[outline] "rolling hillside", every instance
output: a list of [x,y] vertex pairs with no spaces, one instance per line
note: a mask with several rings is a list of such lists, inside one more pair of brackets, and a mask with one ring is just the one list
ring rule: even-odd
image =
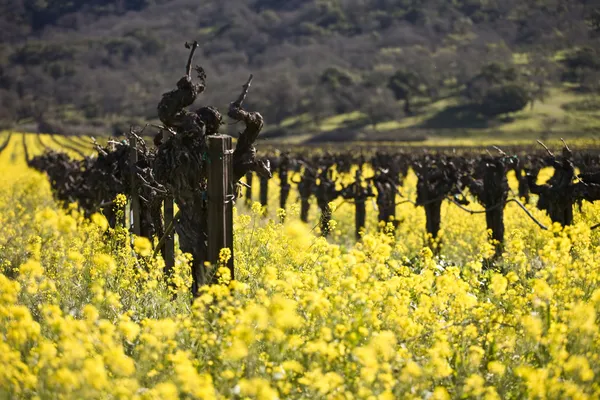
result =
[[[256,77],[248,105],[264,113],[271,136],[323,133],[340,130],[344,136],[351,132],[397,132],[408,129],[445,134],[476,131],[540,130],[555,124],[587,133],[598,132],[598,106],[590,103],[600,82],[600,65],[596,51],[574,67],[566,62],[575,50],[598,48],[599,7],[593,1],[577,0],[524,2],[520,1],[436,0],[312,0],[194,1],[190,0],[44,1],[8,0],[0,4],[0,120],[4,126],[35,126],[41,123],[44,130],[93,129],[109,133],[156,117],[155,107],[162,93],[171,89],[183,72],[187,51],[182,44],[187,40],[198,40],[202,46],[196,60],[208,73],[208,90],[197,103],[225,107],[251,72]],[[460,108],[470,103],[464,89],[492,62],[516,69],[520,81],[530,85],[534,108],[499,118],[482,118],[477,111]],[[402,91],[390,89],[390,79],[399,72],[411,78],[409,111]],[[588,104],[586,110],[572,105],[576,102]],[[563,112],[570,107],[568,115],[562,119]]]

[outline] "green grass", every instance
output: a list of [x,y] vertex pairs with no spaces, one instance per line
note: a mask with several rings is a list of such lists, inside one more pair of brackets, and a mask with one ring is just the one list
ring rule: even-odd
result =
[[349,113],[336,115],[323,120],[320,125],[319,130],[322,132],[328,132],[343,127],[344,124],[350,122],[365,118],[365,114],[359,111],[355,111]]
[[306,124],[311,122],[311,118],[309,114],[306,113],[295,116],[286,118],[281,122],[280,127],[284,128],[296,125],[297,124]]
[[576,110],[568,111],[563,107],[568,104],[576,102],[586,98],[585,95],[578,94],[566,88],[555,88],[550,91],[550,94],[544,102],[536,102],[533,109],[529,107],[513,115],[513,119],[510,123],[503,124],[497,129],[501,132],[512,133],[545,133],[575,131],[594,133],[600,133],[600,116],[598,112],[582,111]]
[[[290,143],[298,143],[308,139],[315,135],[331,132],[339,129],[343,133],[345,126],[349,130],[356,130],[353,136],[356,140],[364,140],[378,133],[390,138],[405,138],[407,134],[416,134],[420,132],[428,137],[435,138],[481,138],[530,139],[544,137],[585,137],[600,136],[600,110],[593,107],[586,108],[578,105],[586,101],[593,102],[594,96],[579,93],[567,84],[550,90],[544,102],[536,101],[533,108],[528,107],[519,112],[491,120],[470,113],[461,106],[461,98],[451,97],[427,104],[425,99],[415,99],[414,104],[416,114],[409,116],[403,116],[401,102],[398,102],[398,118],[378,123],[373,133],[373,127],[369,125],[365,114],[359,111],[336,115],[323,120],[319,126],[315,126],[312,118],[307,114],[298,115],[284,120],[281,126],[290,128],[299,133],[284,140]],[[519,57],[520,61],[526,62],[525,57]]]
[[[571,132],[575,134],[587,134],[600,133],[600,111],[566,110],[565,106],[585,99],[589,97],[575,92],[566,87],[561,88],[553,88],[544,102],[536,102],[533,108],[529,107],[521,111],[504,118],[500,118],[494,121],[489,121],[485,127],[458,127],[454,125],[454,121],[448,120],[446,127],[440,127],[440,131],[446,130],[450,133],[465,133],[469,136],[487,136],[499,133],[510,135],[524,135],[537,136],[554,132],[558,133]],[[377,126],[377,131],[386,131],[406,129],[417,129],[422,128],[424,123],[452,107],[458,105],[457,99],[452,98],[438,101],[423,108],[419,114],[397,120],[383,122]]]

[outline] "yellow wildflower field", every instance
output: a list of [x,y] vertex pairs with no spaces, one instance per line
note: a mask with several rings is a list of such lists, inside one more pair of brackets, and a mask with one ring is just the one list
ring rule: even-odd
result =
[[[0,158],[0,399],[110,398],[131,399],[520,399],[524,398],[589,399],[600,398],[600,246],[600,233],[589,228],[600,220],[600,205],[584,204],[572,227],[542,231],[513,204],[506,206],[506,241],[504,257],[497,269],[484,269],[484,261],[495,251],[488,242],[484,215],[469,216],[452,204],[443,205],[440,256],[425,247],[425,211],[406,203],[398,206],[399,227],[394,236],[378,230],[370,207],[366,233],[361,243],[353,242],[353,206],[339,202],[334,203],[335,233],[326,242],[312,226],[300,223],[293,204],[283,225],[277,215],[277,177],[271,183],[270,217],[263,217],[261,207],[238,204],[235,219],[235,253],[236,281],[231,281],[222,267],[221,285],[210,286],[192,305],[188,288],[191,281],[187,256],[177,254],[174,278],[168,284],[162,277],[163,261],[152,259],[147,239],[131,239],[124,229],[111,230],[101,214],[85,220],[74,207],[60,207],[53,199],[46,177],[25,167],[20,135],[15,136]],[[414,197],[416,178],[409,174],[402,192]],[[546,215],[531,207],[531,212],[544,224],[552,226]],[[33,137],[25,137],[32,152],[41,152]]]

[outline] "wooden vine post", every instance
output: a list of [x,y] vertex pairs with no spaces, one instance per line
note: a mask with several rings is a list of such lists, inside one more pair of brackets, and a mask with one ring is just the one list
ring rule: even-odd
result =
[[[232,279],[234,279],[233,246],[233,210],[234,188],[232,162],[233,150],[231,137],[224,135],[207,135],[208,143],[208,191],[207,195],[208,201],[208,261],[213,265],[219,265],[219,254],[222,248],[229,248],[232,254],[227,263]],[[218,278],[215,273],[214,282]]]
[[269,178],[267,177],[262,177],[261,175],[260,180],[260,202],[263,207],[267,207],[268,205],[268,188]]
[[[171,232],[165,232],[166,236],[164,246],[164,250],[163,252],[165,264],[164,270],[165,272],[165,276],[171,276],[174,266],[174,249],[175,245],[174,240],[174,233],[171,229]],[[170,227],[174,222],[174,205],[172,197],[167,197],[164,201],[164,223],[165,227]]]
[[138,160],[137,145],[137,139],[135,135],[131,134],[129,135],[130,151],[130,174],[131,196],[131,219],[130,224],[132,228],[132,232],[139,237],[141,233],[140,218],[140,202],[137,175],[137,164]]

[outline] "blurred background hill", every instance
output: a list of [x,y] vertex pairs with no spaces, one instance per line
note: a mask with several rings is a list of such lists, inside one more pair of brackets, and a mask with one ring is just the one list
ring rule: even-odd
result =
[[130,125],[156,119],[156,106],[162,93],[172,89],[183,72],[187,54],[182,42],[197,39],[201,45],[195,61],[207,70],[209,86],[196,105],[213,104],[224,110],[251,72],[256,76],[247,107],[261,112],[267,121],[267,136],[301,141],[387,139],[406,140],[432,136],[506,135],[594,135],[600,133],[600,3],[596,0],[143,0],[0,0],[0,124],[4,127],[34,127],[48,133],[117,133]]

